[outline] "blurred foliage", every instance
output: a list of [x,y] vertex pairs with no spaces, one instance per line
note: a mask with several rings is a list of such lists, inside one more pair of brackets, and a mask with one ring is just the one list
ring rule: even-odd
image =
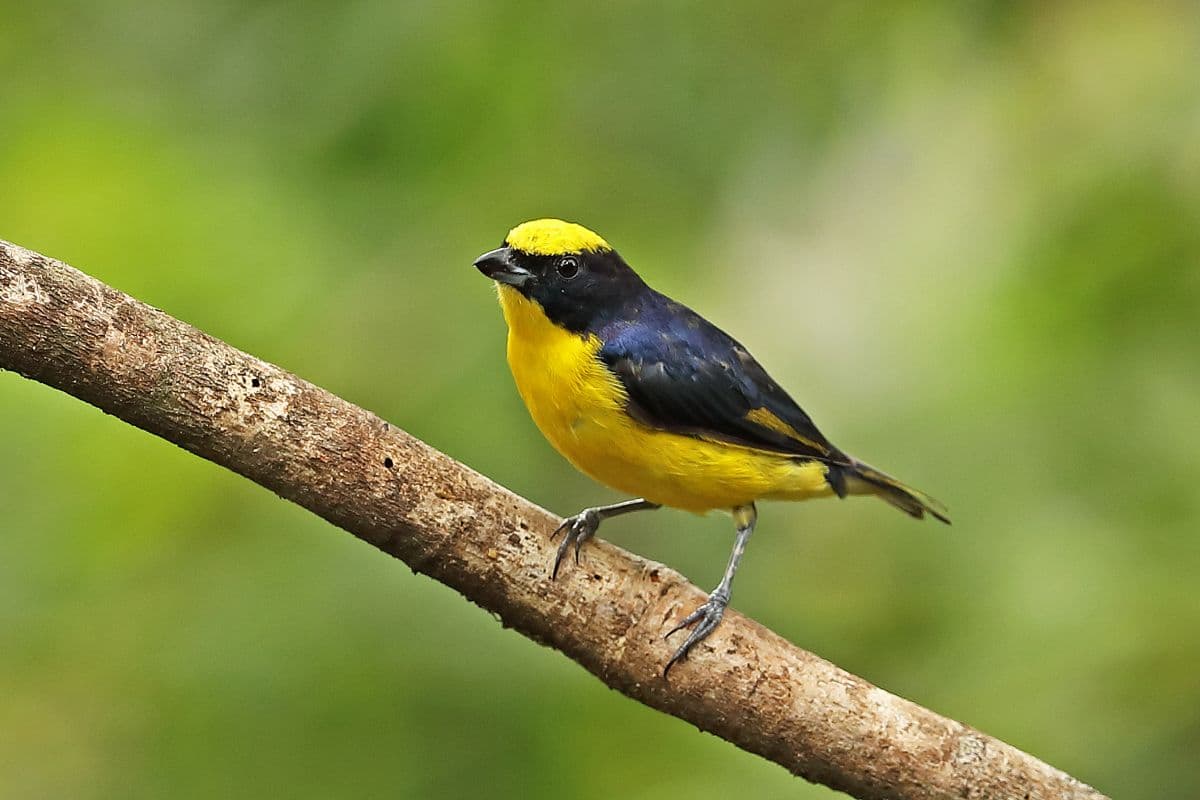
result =
[[[839,444],[945,499],[956,526],[917,525],[878,502],[768,505],[738,584],[734,604],[797,642],[894,691],[1021,746],[1118,797],[1192,798],[1200,794],[1200,491],[1200,335],[1200,17],[1193,3],[595,3],[391,2],[5,3],[0,25],[0,236],[59,258],[374,411],[540,503],[564,513],[613,496],[570,470],[537,434],[510,385],[493,291],[469,264],[518,221],[546,214],[581,220],[610,239],[657,286],[699,309],[745,341]],[[619,697],[565,659],[511,634],[471,604],[247,482],[42,386],[0,374],[0,507],[0,797],[24,798],[293,797],[832,797],[769,764]],[[727,520],[667,512],[609,524],[604,535],[710,585],[718,577],[731,538]]]

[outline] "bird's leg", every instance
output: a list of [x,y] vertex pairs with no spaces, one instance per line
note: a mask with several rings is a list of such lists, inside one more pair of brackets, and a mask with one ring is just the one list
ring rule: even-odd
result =
[[684,642],[667,663],[663,671],[664,679],[676,663],[685,658],[693,647],[708,636],[718,627],[731,596],[731,585],[748,540],[755,527],[757,516],[753,503],[732,509],[737,531],[734,546],[726,569],[720,582],[705,602],[666,634],[665,639],[691,625],[697,623]]
[[564,533],[564,537],[558,548],[552,572],[552,580],[556,578],[560,565],[570,547],[574,542],[575,560],[578,565],[581,545],[594,535],[602,520],[638,511],[659,509],[661,505],[640,498],[605,506],[586,508],[577,514],[565,519],[551,536],[551,540],[560,533]]

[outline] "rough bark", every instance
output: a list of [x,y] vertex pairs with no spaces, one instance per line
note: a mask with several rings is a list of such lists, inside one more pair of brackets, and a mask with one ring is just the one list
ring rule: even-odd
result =
[[736,612],[664,681],[660,671],[670,652],[663,634],[705,596],[678,573],[598,540],[590,544],[583,568],[565,569],[555,583],[548,579],[556,517],[367,412],[279,368],[255,358],[59,262],[0,241],[0,366],[54,387],[259,483],[463,594],[500,618],[502,624],[567,655],[614,689],[784,766],[793,773],[864,799],[1005,798],[1102,798],[1097,791],[1009,745],[887,692],[802,649]]

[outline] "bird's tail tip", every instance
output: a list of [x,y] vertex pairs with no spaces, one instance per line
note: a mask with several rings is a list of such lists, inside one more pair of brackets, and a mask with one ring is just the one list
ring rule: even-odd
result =
[[847,472],[846,486],[849,493],[875,495],[904,512],[917,519],[923,519],[926,514],[946,524],[951,524],[946,507],[933,497],[902,482],[864,463],[854,460]]

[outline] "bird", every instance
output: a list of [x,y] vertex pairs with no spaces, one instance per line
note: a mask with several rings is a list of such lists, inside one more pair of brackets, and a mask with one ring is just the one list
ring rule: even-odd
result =
[[578,564],[581,547],[606,519],[665,506],[697,513],[728,511],[734,524],[735,542],[722,578],[704,602],[670,630],[664,638],[691,629],[664,667],[663,678],[719,626],[731,597],[733,579],[758,520],[757,502],[871,494],[917,519],[929,516],[949,524],[948,511],[937,500],[846,454],[820,432],[809,416],[738,341],[686,306],[651,288],[604,238],[580,224],[544,217],[512,227],[499,247],[478,257],[472,265],[494,282],[507,329],[506,355],[517,389],[537,427],[553,447],[582,473],[634,499],[585,509],[565,519],[553,535],[562,534],[550,576],[554,580],[571,546]]

